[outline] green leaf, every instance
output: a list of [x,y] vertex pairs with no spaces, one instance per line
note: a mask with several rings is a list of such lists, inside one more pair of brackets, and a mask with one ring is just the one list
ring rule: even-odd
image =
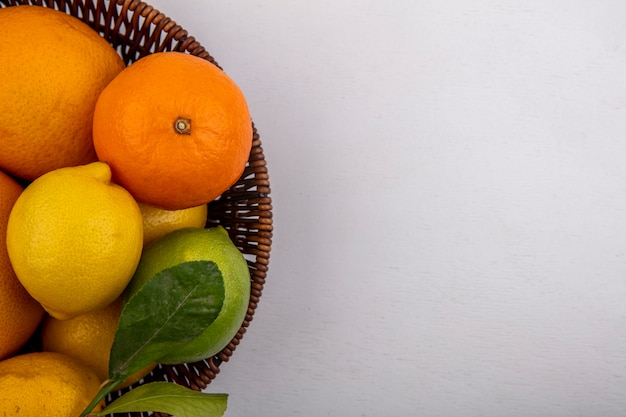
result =
[[133,389],[117,399],[100,412],[90,413],[99,416],[115,413],[146,412],[157,412],[166,413],[178,417],[221,417],[226,412],[228,394],[219,394],[203,393],[169,382],[154,382],[139,386]]
[[157,273],[144,284],[128,301],[122,311],[110,356],[109,373],[110,380],[120,380],[181,347],[197,337],[213,322],[221,310],[224,299],[224,285],[222,275],[215,263],[211,261],[192,261],[182,263]]

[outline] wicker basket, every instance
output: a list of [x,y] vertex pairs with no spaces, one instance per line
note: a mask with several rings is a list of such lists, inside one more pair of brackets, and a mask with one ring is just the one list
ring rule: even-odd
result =
[[[217,376],[221,364],[229,360],[250,324],[262,293],[268,268],[273,226],[269,178],[263,151],[257,130],[253,127],[252,148],[244,173],[237,183],[216,200],[209,204],[207,227],[221,225],[226,228],[235,244],[243,253],[248,263],[251,276],[251,293],[247,315],[239,331],[226,348],[215,356],[199,362],[173,366],[160,365],[147,377],[146,381],[168,380],[198,390],[204,389]],[[183,51],[203,58],[219,66],[210,54],[176,22],[146,3],[136,0],[38,0],[0,0],[0,7],[28,4],[57,9],[79,18],[98,32],[114,46],[125,62],[129,64],[150,53],[170,50]],[[109,402],[124,392],[117,392],[108,397]]]

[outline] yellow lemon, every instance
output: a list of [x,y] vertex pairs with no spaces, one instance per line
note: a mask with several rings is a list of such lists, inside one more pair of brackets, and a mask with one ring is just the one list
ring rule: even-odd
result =
[[[33,416],[44,417],[77,417],[90,403],[98,391],[100,383],[95,374],[84,364],[66,355],[54,352],[36,352],[15,356],[0,362],[0,416],[7,417]],[[100,411],[102,405],[98,405],[93,411]]]
[[[41,336],[42,344],[42,350],[63,353],[75,358],[79,359],[90,367],[102,382],[108,379],[108,375],[110,354],[121,313],[121,303],[119,297],[111,304],[101,309],[96,310],[65,320],[59,320],[49,315],[44,319]],[[152,364],[129,377],[120,388],[124,388],[137,382],[150,372],[157,364]]]
[[168,234],[145,249],[135,275],[122,297],[125,301],[158,272],[184,262],[205,260],[215,262],[223,277],[225,293],[223,305],[216,319],[196,338],[179,350],[158,360],[162,363],[170,364],[194,362],[205,359],[219,352],[232,340],[244,321],[248,307],[250,295],[250,275],[246,260],[243,255],[234,244],[223,227],[219,226],[208,229],[189,228],[177,230]]
[[203,228],[206,224],[208,208],[206,204],[181,210],[168,210],[145,204],[138,202],[142,214],[144,231],[144,247],[173,231],[184,228]]
[[24,287],[44,308],[49,314],[59,319],[67,319],[108,305],[118,298],[132,277],[140,258],[143,242],[143,233],[141,213],[134,199],[125,189],[111,182],[111,170],[105,162],[95,162],[84,166],[62,168],[49,172],[33,181],[22,193],[14,205],[9,218],[7,230],[7,250],[16,275]]

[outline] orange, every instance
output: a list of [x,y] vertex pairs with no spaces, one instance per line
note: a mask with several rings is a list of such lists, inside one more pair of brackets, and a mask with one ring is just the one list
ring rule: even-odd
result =
[[90,163],[97,159],[92,141],[92,118],[97,97],[108,82],[124,68],[123,61],[113,48],[97,33],[79,19],[50,8],[35,6],[14,6],[0,9],[0,103],[0,168],[20,178],[31,180],[53,169]]
[[98,158],[111,166],[114,180],[123,186],[140,202],[161,208],[175,210],[198,206],[212,201],[235,183],[243,173],[252,145],[252,124],[245,97],[234,81],[215,65],[204,59],[180,52],[158,52],[140,59],[125,69],[104,89],[97,102],[94,115],[93,138]]
[[22,192],[22,187],[9,176],[0,171],[0,359],[13,354],[21,348],[33,334],[44,315],[44,311],[40,304],[29,295],[16,276],[11,266],[6,246],[6,233],[9,215],[14,204]]

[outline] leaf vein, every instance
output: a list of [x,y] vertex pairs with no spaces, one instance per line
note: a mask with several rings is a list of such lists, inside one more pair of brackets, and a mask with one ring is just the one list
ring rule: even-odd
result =
[[167,318],[159,328],[154,332],[150,338],[146,339],[146,341],[132,354],[130,356],[126,361],[121,364],[120,369],[126,369],[129,363],[132,363],[133,359],[147,346],[155,339],[172,319],[180,309],[184,306],[186,301],[193,295],[200,285],[198,282],[178,304],[175,309]]

